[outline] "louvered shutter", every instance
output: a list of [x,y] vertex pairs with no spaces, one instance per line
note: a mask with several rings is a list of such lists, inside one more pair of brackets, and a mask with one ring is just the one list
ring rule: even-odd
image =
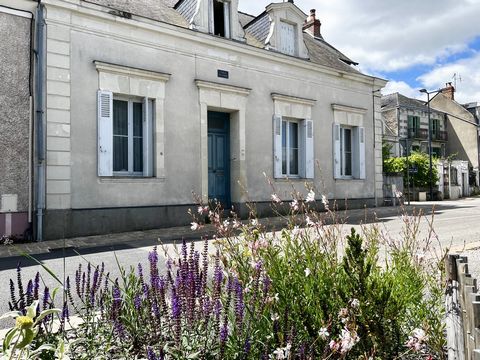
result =
[[315,166],[314,155],[313,129],[313,121],[310,119],[305,119],[304,123],[305,125],[305,141],[304,139],[305,145],[305,178],[310,179],[314,179],[314,170]]
[[366,178],[366,174],[365,153],[365,128],[363,127],[358,127],[358,142],[359,142],[358,146],[359,154],[358,152],[359,170],[359,177],[360,179],[364,179]]
[[340,125],[334,123],[333,126],[333,137],[332,135],[333,143],[333,168],[334,178],[340,178],[341,176],[341,161],[340,140]]
[[273,163],[274,169],[274,178],[281,178],[282,176],[282,121],[282,117],[274,114],[273,119],[273,151],[274,165]]
[[99,90],[97,94],[98,112],[98,176],[113,176],[113,96],[112,92]]
[[152,146],[152,109],[152,102],[147,99],[149,98],[144,98],[143,101],[143,138],[143,176],[148,177],[153,176],[153,164],[152,153],[153,155]]

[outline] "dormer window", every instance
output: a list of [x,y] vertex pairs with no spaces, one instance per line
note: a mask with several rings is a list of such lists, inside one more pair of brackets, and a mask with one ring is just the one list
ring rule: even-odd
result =
[[215,35],[227,38],[230,38],[230,2],[226,1],[212,0],[211,13],[210,32]]
[[295,48],[296,48],[295,44],[296,34],[296,26],[292,24],[288,23],[284,21],[280,21],[280,51],[285,54],[295,56],[296,54]]

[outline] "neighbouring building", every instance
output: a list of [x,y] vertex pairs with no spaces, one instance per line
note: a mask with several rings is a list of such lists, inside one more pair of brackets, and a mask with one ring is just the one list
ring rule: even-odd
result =
[[[419,151],[428,152],[428,108],[425,102],[415,99],[410,98],[398,93],[394,93],[388,95],[382,96],[381,103],[381,107],[383,123],[383,137],[384,141],[391,145],[391,156],[404,156],[406,153],[406,146],[408,146],[410,151]],[[446,156],[446,144],[448,139],[446,118],[443,112],[431,109],[430,117],[432,129],[432,154],[439,158]]]
[[430,100],[431,107],[436,110],[444,112],[448,124],[447,128],[448,136],[448,140],[446,150],[449,154],[456,154],[456,159],[468,161],[468,166],[469,170],[465,176],[463,183],[467,183],[471,186],[479,186],[479,145],[478,126],[475,116],[456,101],[454,97],[455,89],[451,83],[447,83],[445,88],[444,88]]
[[[0,236],[30,237],[32,193],[31,189],[32,179],[32,100],[32,54],[31,50],[32,40],[33,13],[37,4],[31,1],[14,0],[0,3],[0,148]],[[22,5],[21,9],[13,8],[18,4]]]
[[[454,100],[454,87],[449,83],[430,100],[430,116],[432,136],[432,153],[435,158],[439,159],[437,167],[440,175],[438,189],[445,197],[456,198],[470,195],[472,186],[478,186],[478,127],[473,114],[469,112],[476,107],[470,105],[468,110]],[[420,151],[428,153],[428,107],[425,101],[409,98],[398,93],[382,96],[383,141],[391,146],[390,156],[405,156],[408,151]]]
[[381,120],[379,91],[387,81],[360,73],[355,67],[356,63],[326,42],[321,33],[321,25],[314,9],[307,15],[291,1],[270,4],[258,17],[238,12],[238,1],[175,0],[40,0],[36,9],[35,77],[39,85],[34,97],[39,99],[33,128],[47,130],[34,155],[34,199],[36,236],[38,240],[143,229],[184,224],[190,221],[187,211],[193,204],[192,192],[205,200],[214,198],[246,215],[248,201],[254,202],[260,215],[269,213],[272,190],[264,175],[271,178],[277,194],[284,200],[291,199],[292,183],[298,190],[305,191],[305,181],[314,186],[331,200],[337,200],[340,207],[362,207],[382,203]]

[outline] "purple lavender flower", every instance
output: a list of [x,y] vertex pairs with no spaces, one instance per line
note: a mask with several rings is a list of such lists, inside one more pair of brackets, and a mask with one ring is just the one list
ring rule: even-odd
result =
[[61,314],[61,323],[63,324],[66,322],[64,321],[69,321],[69,310],[67,302],[65,301],[63,305],[62,313]]
[[244,349],[244,358],[247,359],[251,349],[251,343],[250,338],[247,334],[246,340],[245,338]]
[[81,298],[83,299],[84,297],[86,281],[86,276],[84,272],[82,275],[81,292]]
[[14,283],[12,279],[11,278],[9,282],[10,284],[10,291],[11,303],[11,307],[10,309],[11,311],[18,310],[18,305],[15,293],[15,287]]
[[45,287],[43,296],[42,309],[42,310],[46,310],[49,306],[50,295],[49,288],[47,287]]
[[39,295],[40,279],[40,274],[41,273],[37,272],[34,279],[33,294],[34,301],[39,299]]
[[82,272],[81,268],[82,268],[81,262],[78,267],[78,271],[77,269],[75,273],[75,277],[76,291],[78,296],[81,297],[81,292],[80,288],[81,282],[81,276]]
[[181,315],[181,304],[180,300],[177,295],[175,291],[172,291],[172,295],[171,299],[172,303],[172,317],[175,319],[179,319]]
[[27,301],[26,305],[28,306],[32,303],[33,299],[33,283],[30,279],[27,285],[26,296]]
[[183,239],[182,242],[181,254],[184,262],[186,263],[187,261],[187,245],[185,239]]
[[225,343],[228,337],[229,333],[229,331],[227,323],[225,323],[222,327],[220,333],[220,341],[221,343]]
[[241,330],[243,323],[244,311],[243,290],[243,289],[238,279],[239,278],[235,278],[233,284],[235,292],[235,309],[236,321],[237,325]]
[[116,280],[112,290],[112,300],[111,317],[114,323],[114,327],[116,332],[119,337],[124,338],[124,329],[122,324],[120,320],[121,309],[122,303],[121,292],[118,284],[118,280]]
[[21,275],[21,266],[20,261],[17,265],[17,283],[19,295],[19,307],[23,314],[27,313],[26,312],[25,307],[26,307],[25,300],[25,295],[22,278]]
[[151,252],[149,252],[148,258],[150,266],[150,285],[153,289],[157,289],[158,276],[158,256],[157,247],[155,246]]
[[157,360],[157,358],[152,348],[151,347],[147,347],[147,359],[150,360]]
[[154,351],[151,347],[147,347],[147,359],[150,360],[163,360],[164,358],[164,354],[162,349],[160,349],[160,354],[157,356]]
[[134,298],[134,305],[136,310],[139,311],[140,311],[142,303],[142,300],[140,295],[138,294],[136,294]]
[[87,294],[89,294],[91,289],[90,287],[91,273],[91,265],[89,262],[87,265],[86,286],[86,290]]

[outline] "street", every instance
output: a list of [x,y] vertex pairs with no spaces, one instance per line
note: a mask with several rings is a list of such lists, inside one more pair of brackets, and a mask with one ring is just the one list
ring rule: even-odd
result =
[[[115,278],[118,274],[117,260],[124,268],[135,267],[140,261],[147,270],[147,258],[152,246],[141,246],[137,247],[133,246],[106,246],[79,250],[80,256],[73,250],[69,248],[35,256],[37,260],[50,269],[62,280],[69,275],[73,281],[79,263],[83,263],[82,268],[86,268],[85,260],[95,264],[105,263],[105,267]],[[467,198],[462,200],[435,202],[434,228],[439,240],[434,242],[434,246],[453,247],[458,253],[465,245],[480,241],[480,198]],[[40,266],[33,261],[22,257],[0,258],[0,286],[3,290],[0,294],[0,315],[8,310],[9,290],[9,279],[16,279],[16,264],[21,261],[24,285],[40,271],[44,281],[51,289],[60,285]],[[365,221],[365,213],[369,222],[377,213],[380,229],[391,237],[397,239],[401,239],[403,222],[400,213],[400,207],[370,209],[366,212],[362,210],[350,210],[342,228],[343,233],[349,232],[352,226],[359,228],[359,224]],[[479,255],[480,249],[468,252],[471,272],[478,277]],[[421,208],[427,213],[431,211],[433,203],[416,203],[408,207],[410,213],[414,207],[417,210]],[[431,215],[426,215],[421,219],[420,236],[426,236],[429,228],[426,218],[431,219]],[[170,254],[174,255],[172,242],[167,245]],[[0,328],[10,326],[6,320],[0,323]],[[200,248],[202,244],[198,240],[196,245]],[[163,251],[159,247],[159,255],[163,255]],[[159,264],[163,266],[162,256]],[[212,245],[209,251],[213,251]]]

